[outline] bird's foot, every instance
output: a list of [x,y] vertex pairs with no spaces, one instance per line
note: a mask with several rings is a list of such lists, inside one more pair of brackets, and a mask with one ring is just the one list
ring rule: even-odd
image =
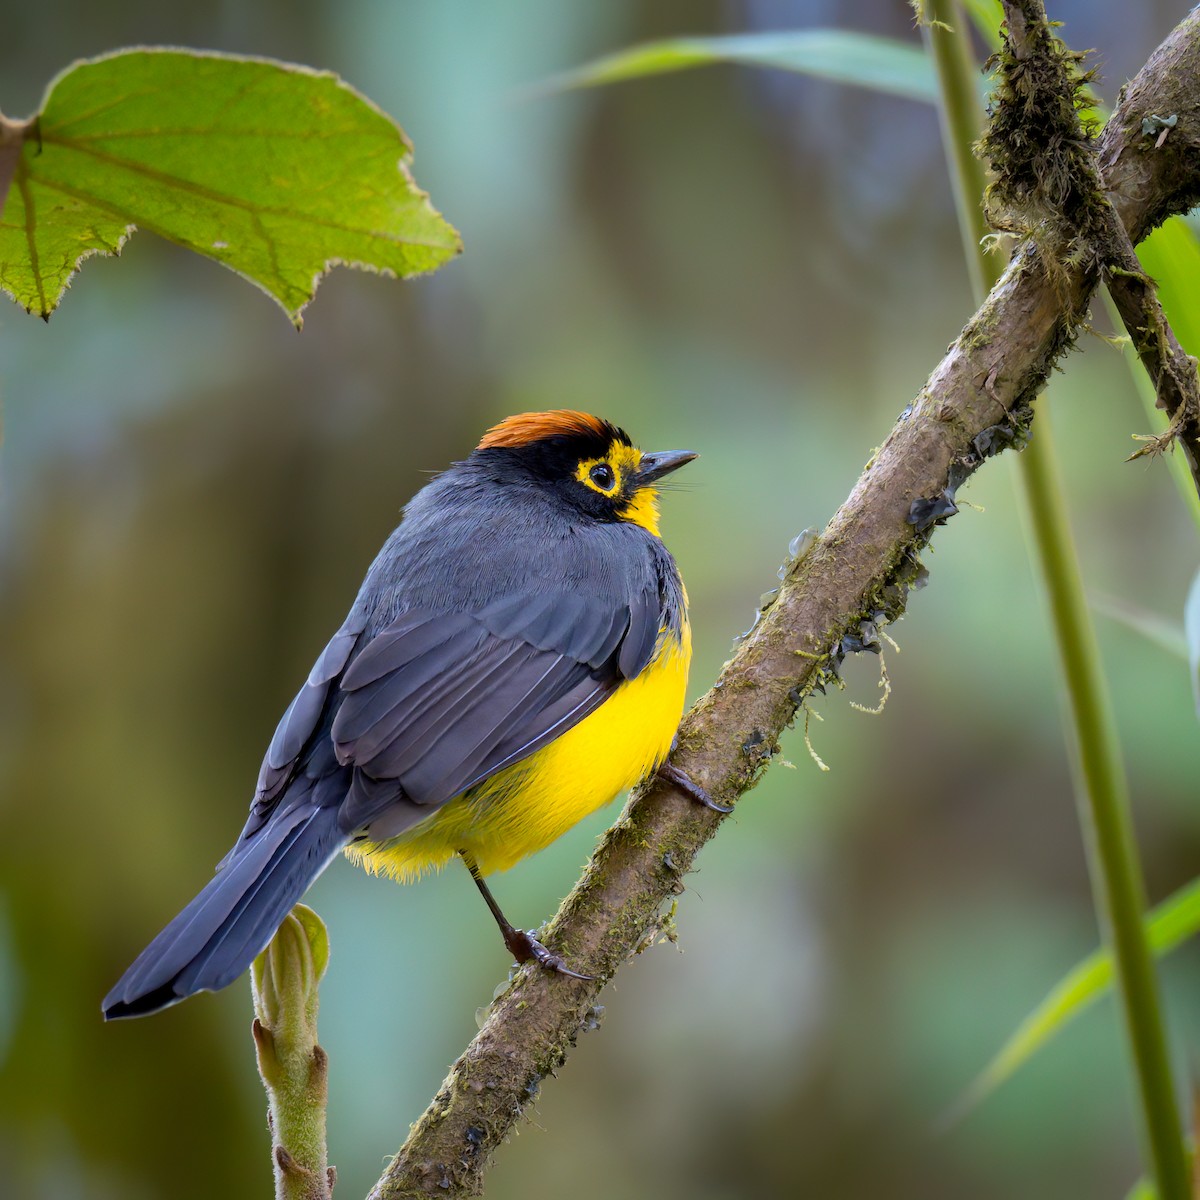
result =
[[657,769],[659,777],[673,785],[692,799],[713,811],[724,814],[732,813],[732,806],[719,805],[709,795],[706,790],[691,780],[687,774],[669,762],[665,762]]
[[592,976],[573,971],[562,958],[549,950],[529,932],[510,927],[504,933],[504,943],[519,964],[534,961],[545,969],[580,980],[592,980]]

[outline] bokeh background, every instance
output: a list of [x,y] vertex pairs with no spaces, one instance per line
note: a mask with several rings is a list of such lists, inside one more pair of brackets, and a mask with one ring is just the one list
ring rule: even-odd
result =
[[[0,568],[0,1194],[26,1200],[268,1196],[270,1162],[244,982],[142,1022],[101,1025],[99,999],[141,946],[201,885],[240,827],[264,743],[406,499],[495,420],[520,409],[567,406],[602,412],[651,449],[690,446],[703,455],[665,500],[665,532],[690,587],[697,643],[692,694],[709,686],[798,530],[824,524],[972,309],[934,111],[916,104],[786,75],[725,68],[534,100],[522,89],[596,54],[656,35],[835,25],[919,40],[901,0],[796,1],[314,0],[244,4],[0,0],[0,107],[15,117],[34,111],[46,82],[72,58],[132,43],[179,44],[274,56],[336,70],[398,118],[416,143],[415,176],[464,236],[466,254],[434,277],[404,284],[341,270],[325,281],[299,335],[267,298],[217,266],[139,233],[118,260],[90,261],[48,326],[0,304],[0,377],[5,423]],[[965,508],[925,556],[932,575],[885,655],[893,691],[882,716],[851,709],[878,697],[876,659],[848,665],[849,693],[818,700],[810,734],[828,774],[791,733],[783,757],[707,850],[678,907],[679,944],[641,955],[608,991],[601,1030],[587,1034],[496,1162],[489,1196],[719,1200],[788,1194],[848,1199],[1121,1197],[1139,1170],[1115,1006],[1103,1002],[982,1107],[947,1129],[938,1119],[1047,987],[1097,940],[1059,719],[1054,654],[1025,552],[1009,460],[972,479]],[[330,926],[334,959],[322,993],[321,1038],[332,1059],[330,1142],[342,1196],[363,1195],[434,1091],[508,967],[490,921],[462,870],[403,889],[336,863],[309,895]],[[1195,535],[1160,462],[1121,463],[1147,422],[1117,351],[1087,337],[1038,408],[1053,410],[1089,586],[1177,621],[1197,558]],[[1101,617],[1153,898],[1198,873],[1200,746],[1185,665]],[[1059,0],[1049,6],[1075,47],[1095,47],[1107,100],[1187,9],[1184,1]],[[569,888],[614,807],[494,884],[513,918],[537,925]],[[1196,951],[1183,949],[1164,967],[1177,1060],[1193,1076],[1200,1037]]]

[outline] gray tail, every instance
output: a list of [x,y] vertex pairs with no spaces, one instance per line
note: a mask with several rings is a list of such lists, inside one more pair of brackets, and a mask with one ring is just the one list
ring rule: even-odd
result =
[[236,847],[208,885],[145,949],[103,1001],[105,1019],[128,1018],[152,1013],[198,992],[223,988],[243,973],[269,941],[291,908],[349,839],[338,827],[338,806],[320,807],[304,806],[277,814],[253,838]]

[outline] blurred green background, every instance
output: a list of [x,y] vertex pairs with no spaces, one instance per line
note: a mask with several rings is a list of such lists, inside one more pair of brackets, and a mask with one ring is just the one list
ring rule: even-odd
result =
[[[144,1021],[103,1026],[99,999],[144,943],[203,884],[241,825],[264,744],[408,496],[508,412],[563,405],[595,411],[626,426],[646,449],[695,448],[703,456],[665,499],[664,532],[690,587],[697,644],[692,694],[708,687],[799,529],[824,524],[972,309],[935,115],[928,107],[781,74],[723,68],[531,101],[522,88],[600,53],[657,35],[836,25],[917,40],[906,3],[790,2],[363,0],[188,4],[0,1],[0,108],[23,117],[70,59],[133,43],[177,44],[275,56],[337,71],[400,120],[416,144],[415,177],[463,234],[467,253],[436,276],[404,285],[342,270],[326,280],[299,336],[269,299],[214,265],[139,233],[118,260],[90,261],[48,326],[0,306],[0,377],[5,423],[0,563],[0,1194],[42,1200],[270,1195],[264,1102],[253,1061],[248,983]],[[1008,455],[972,479],[965,508],[925,555],[932,576],[886,655],[893,692],[881,717],[851,710],[878,697],[876,659],[848,663],[849,695],[818,699],[810,736],[831,771],[819,771],[799,736],[702,857],[678,910],[680,942],[640,956],[607,992],[601,1031],[587,1034],[496,1162],[488,1195],[718,1199],[788,1194],[845,1199],[1120,1197],[1139,1171],[1116,1008],[1103,1002],[984,1106],[947,1130],[937,1121],[1021,1017],[1097,938],[1058,716],[1056,665],[1024,549]],[[334,957],[322,992],[321,1038],[331,1057],[330,1148],[343,1197],[363,1195],[435,1090],[508,964],[463,870],[403,889],[336,863],[308,896],[330,927]],[[1038,409],[1052,408],[1090,586],[1176,620],[1197,561],[1196,536],[1160,462],[1121,463],[1147,422],[1117,351],[1087,337]],[[1101,617],[1153,898],[1198,874],[1200,746],[1185,665]],[[1187,9],[1186,3],[1051,2],[1072,46],[1096,47],[1107,101]],[[494,884],[512,918],[536,926],[573,882],[613,807]],[[1197,952],[1185,947],[1164,968],[1180,1075],[1193,1074],[1200,1037]]]

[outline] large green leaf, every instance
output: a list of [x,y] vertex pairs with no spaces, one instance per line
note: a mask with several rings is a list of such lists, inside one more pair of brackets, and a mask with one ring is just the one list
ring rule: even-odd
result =
[[[297,324],[323,273],[338,263],[405,277],[431,271],[460,251],[459,235],[434,211],[407,171],[411,148],[399,125],[334,75],[270,61],[169,49],[135,49],[77,63],[53,80],[38,116],[24,127],[8,121],[11,186],[4,201],[5,139],[0,132],[0,285],[29,311],[48,317],[83,259],[93,253],[115,254],[135,227],[146,228],[229,266],[260,286],[280,303]],[[10,139],[20,136],[15,161]]]
[[[973,1106],[1009,1078],[1043,1046],[1083,1010],[1109,990],[1113,977],[1113,963],[1108,951],[1099,950],[1076,965],[1029,1015],[969,1088],[960,1104],[964,1109]],[[1161,957],[1200,930],[1200,878],[1186,885],[1154,909],[1147,918],[1146,929],[1152,952]]]
[[1157,282],[1159,296],[1171,326],[1184,349],[1191,355],[1200,355],[1200,242],[1194,230],[1184,219],[1176,217],[1163,224],[1138,246],[1137,253],[1145,269]]
[[839,29],[811,29],[806,30],[705,37],[682,37],[643,44],[598,59],[554,78],[546,86],[552,88],[588,87],[719,63],[740,63],[795,71],[930,103],[937,101],[937,82],[931,65],[920,46],[886,38]]

